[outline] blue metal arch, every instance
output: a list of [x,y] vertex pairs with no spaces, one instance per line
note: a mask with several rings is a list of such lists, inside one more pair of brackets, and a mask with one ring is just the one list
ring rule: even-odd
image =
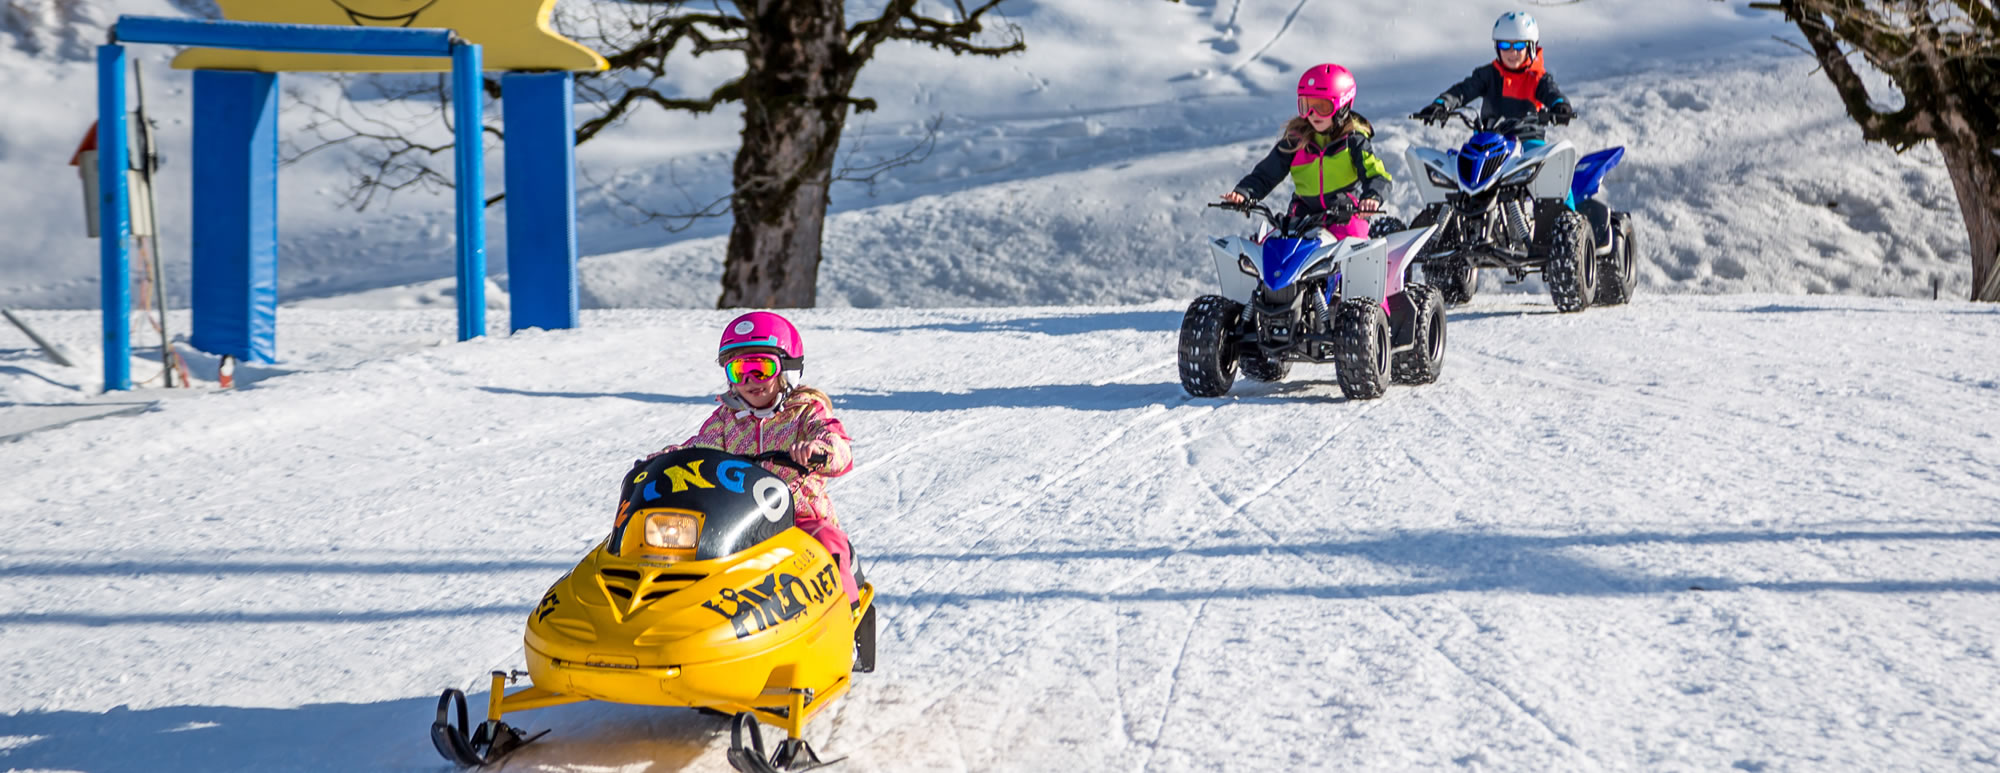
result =
[[327,54],[451,57],[456,144],[455,154],[459,336],[462,341],[485,334],[486,232],[484,218],[483,118],[481,48],[448,30],[270,24],[121,15],[111,29],[111,42],[98,48],[98,129],[101,242],[100,249],[104,338],[104,390],[130,390],[130,294],[127,281],[132,233],[127,179],[126,42]]

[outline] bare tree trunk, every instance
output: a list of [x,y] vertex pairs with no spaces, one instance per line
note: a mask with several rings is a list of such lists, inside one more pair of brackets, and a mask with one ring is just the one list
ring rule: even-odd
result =
[[2000,156],[1985,148],[1976,145],[1971,148],[1942,136],[1937,143],[1945,158],[1971,242],[1972,276],[1971,301],[2000,302],[2000,249]]
[[747,69],[740,84],[746,117],[743,140],[734,164],[733,225],[727,249],[719,307],[809,307],[815,304],[821,239],[835,154],[849,106],[844,87],[850,80],[843,0],[738,0],[752,26],[748,32]]
[[[1993,62],[2000,61],[2000,15],[1996,15],[1993,0],[1957,0],[1958,16],[1932,4],[1902,0],[1882,4],[1852,0],[1781,0],[1777,3],[1757,2],[1751,6],[1783,11],[1799,28],[1866,140],[1887,143],[1899,153],[1925,141],[1936,142],[1946,161],[1970,240],[1972,269],[1971,301],[2000,302],[2000,154],[2000,113],[1992,99],[2000,80]],[[1850,46],[1892,79],[1904,98],[1904,106],[1893,112],[1878,111],[1843,45]]]

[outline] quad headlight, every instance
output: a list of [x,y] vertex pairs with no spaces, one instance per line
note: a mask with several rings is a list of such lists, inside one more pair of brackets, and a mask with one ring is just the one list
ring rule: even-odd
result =
[[1542,164],[1535,164],[1510,173],[1500,181],[1501,185],[1527,184],[1537,177],[1543,166]]
[[1445,174],[1432,167],[1426,166],[1425,171],[1430,182],[1435,185],[1448,188],[1457,188],[1457,182]]
[[1261,277],[1260,273],[1256,265],[1248,255],[1239,254],[1238,269],[1245,274],[1254,277]]

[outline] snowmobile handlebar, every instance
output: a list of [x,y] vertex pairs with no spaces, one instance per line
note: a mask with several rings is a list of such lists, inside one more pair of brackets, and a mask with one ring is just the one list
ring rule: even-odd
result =
[[826,452],[819,452],[812,455],[808,458],[809,466],[800,464],[792,459],[789,451],[774,451],[762,452],[749,458],[754,462],[770,462],[781,466],[790,468],[802,473],[811,474],[816,472],[827,463],[828,458]]

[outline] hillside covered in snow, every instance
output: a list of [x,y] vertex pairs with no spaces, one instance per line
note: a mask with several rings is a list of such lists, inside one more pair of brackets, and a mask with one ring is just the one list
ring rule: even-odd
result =
[[[1322,60],[1352,67],[1362,84],[1358,108],[1378,125],[1377,148],[1400,176],[1405,146],[1456,147],[1463,130],[1427,129],[1402,117],[1491,57],[1487,27],[1507,3],[1469,2],[1413,7],[1396,0],[1279,3],[1119,1],[1087,4],[1019,2],[1007,6],[1030,48],[1007,59],[955,58],[920,48],[888,48],[857,89],[883,106],[854,120],[842,150],[855,165],[922,147],[927,121],[940,126],[926,156],[869,184],[839,184],[824,245],[822,304],[869,307],[1131,303],[1190,296],[1209,280],[1198,240],[1245,227],[1241,220],[1202,210],[1267,150],[1291,104],[1297,72]],[[1797,37],[1778,17],[1732,3],[1596,0],[1535,8],[1545,31],[1549,68],[1582,111],[1564,135],[1586,150],[1622,144],[1629,154],[1609,182],[1611,201],[1637,215],[1647,292],[1671,294],[1762,292],[1963,298],[1970,278],[1962,223],[1937,154],[1864,145],[1809,56],[1773,38]],[[0,57],[12,104],[0,123],[0,209],[9,212],[10,238],[0,248],[0,306],[87,309],[96,304],[96,243],[82,236],[81,199],[66,160],[93,113],[93,67],[84,52],[113,12],[179,14],[195,6],[155,0],[67,0],[12,19]],[[724,217],[672,233],[645,212],[691,212],[725,192],[740,121],[728,109],[706,117],[648,111],[579,148],[586,307],[710,307],[718,295]],[[409,307],[449,301],[453,228],[444,192],[405,191],[360,213],[339,206],[353,160],[333,151],[311,154],[281,174],[282,300],[334,307]],[[168,159],[160,194],[174,298],[185,300],[188,79],[164,67],[171,50],[138,46]],[[382,109],[366,87],[345,91],[323,76],[286,76],[288,127],[308,120],[300,100]],[[681,60],[669,83],[685,94],[705,94],[731,71],[730,53]],[[504,289],[505,240],[495,237],[490,265]],[[1403,185],[1391,202],[1407,216],[1417,198]],[[504,206],[489,211],[495,235],[504,223]]]

